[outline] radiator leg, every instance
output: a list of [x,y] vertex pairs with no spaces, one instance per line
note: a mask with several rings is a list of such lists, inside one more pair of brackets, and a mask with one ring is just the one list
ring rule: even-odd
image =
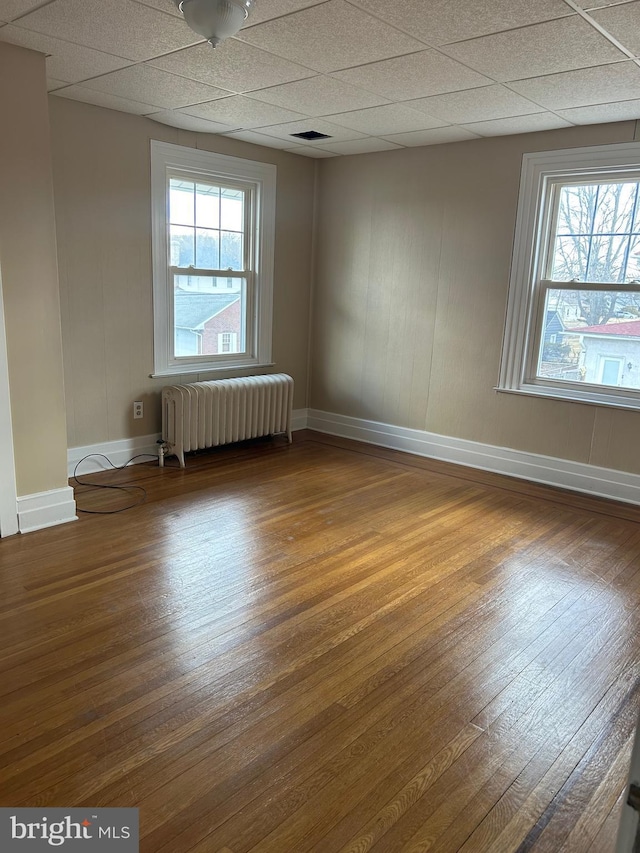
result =
[[180,449],[176,454],[179,460],[180,466],[182,469],[186,468],[185,460],[184,455],[184,450]]
[[158,448],[158,452],[159,466],[160,468],[164,468],[164,460],[165,450],[163,445],[161,444]]

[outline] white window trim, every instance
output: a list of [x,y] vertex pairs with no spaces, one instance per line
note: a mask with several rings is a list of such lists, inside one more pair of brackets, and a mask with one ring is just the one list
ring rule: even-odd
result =
[[[274,165],[151,140],[151,176],[154,328],[154,371],[152,376],[173,376],[194,373],[207,373],[268,366],[272,364],[273,280],[275,233],[276,169]],[[222,181],[237,180],[255,185],[255,282],[252,296],[247,307],[252,313],[252,339],[247,341],[247,353],[231,354],[226,358],[206,356],[172,359],[171,328],[172,303],[169,288],[169,258],[167,240],[168,201],[167,194],[167,173],[173,170],[183,170]]]
[[584,403],[633,409],[640,409],[640,392],[621,389],[614,391],[574,383],[532,379],[532,360],[534,344],[536,302],[534,288],[539,277],[544,247],[543,242],[548,225],[543,219],[544,202],[553,182],[563,179],[588,178],[593,173],[610,174],[612,178],[640,168],[640,142],[636,142],[525,154],[523,158],[502,354],[497,391],[552,398]]
[[9,368],[8,363],[2,280],[0,269],[0,469],[2,473],[0,480],[0,537],[4,537],[18,533],[19,527],[18,521],[17,492],[11,409]]

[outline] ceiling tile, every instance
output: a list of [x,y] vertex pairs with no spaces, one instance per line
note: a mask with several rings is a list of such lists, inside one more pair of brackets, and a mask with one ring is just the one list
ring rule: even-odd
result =
[[540,112],[539,106],[502,86],[496,85],[444,94],[406,102],[406,106],[420,110],[450,123],[457,123],[488,120]]
[[42,0],[0,0],[0,20],[9,22],[31,10],[42,2]]
[[348,4],[345,0],[330,0],[325,3],[282,18],[242,30],[238,37],[275,54],[303,64],[318,71],[326,72],[407,53],[418,50],[422,47],[421,43]]
[[479,138],[478,135],[468,130],[458,127],[449,126],[430,130],[386,135],[387,140],[396,142],[404,146],[414,147],[463,141]]
[[640,55],[640,2],[631,2],[598,10],[591,13],[591,17],[599,23],[622,44],[636,55]]
[[218,133],[224,132],[229,130],[230,126],[225,124],[206,120],[189,115],[177,110],[167,110],[153,113],[147,115],[148,118],[163,124],[178,128],[197,132]]
[[549,112],[543,112],[534,115],[522,116],[489,121],[466,124],[465,128],[482,136],[495,136],[534,132],[568,127],[571,123]]
[[133,60],[143,60],[202,41],[182,20],[129,0],[56,0],[20,19],[21,27]]
[[302,66],[275,56],[237,39],[228,39],[214,50],[207,44],[201,44],[149,61],[151,65],[176,74],[220,87],[236,93],[240,93],[272,86],[311,76],[314,72]]
[[283,149],[290,153],[292,153],[313,158],[320,159],[328,158],[337,156],[335,153],[311,147],[312,146],[294,146],[296,147]]
[[268,20],[290,14],[321,3],[326,2],[326,0],[258,0],[245,23],[245,27],[249,27]]
[[158,10],[163,11],[176,17],[183,17],[173,0],[134,0],[132,1]]
[[222,134],[225,136],[238,139],[250,143],[278,149],[288,149],[292,147],[292,142],[291,138],[282,139],[266,135],[258,131],[248,130],[234,130]]
[[312,130],[330,135],[335,142],[362,138],[366,134],[339,126],[317,118],[308,118],[303,120],[261,127],[260,132],[267,135],[287,140],[292,144],[306,141],[290,136],[293,134]]
[[347,155],[363,154],[384,151],[402,149],[401,145],[387,140],[373,137],[367,137],[367,138],[323,145],[322,149],[338,154]]
[[321,115],[340,111],[355,110],[387,103],[387,99],[381,96],[350,85],[333,77],[319,75],[302,80],[253,92],[252,97],[270,104],[288,107],[308,115]]
[[622,3],[630,2],[630,0],[576,0],[577,5],[586,10],[590,10],[614,5],[618,5]]
[[586,124],[632,120],[640,120],[640,99],[625,101],[560,110],[559,114],[568,120],[577,124]]
[[87,103],[123,112],[144,115],[158,110],[155,106],[142,103],[135,101],[117,97],[109,94],[100,92],[78,85],[73,85],[56,91],[54,95]]
[[572,17],[449,45],[442,48],[444,52],[475,69],[500,81],[516,80],[621,60],[627,58],[593,27],[577,15]]
[[[640,68],[598,30],[601,26],[629,49],[640,54],[640,0],[578,0],[588,15],[577,15],[574,0],[428,0],[259,0],[239,34],[213,51],[186,26],[173,0],[0,0],[0,21],[18,16],[16,24],[0,25],[0,39],[46,54],[48,87],[55,95],[150,117],[159,123],[197,132],[218,133],[307,156],[325,156],[454,141],[592,123],[640,119]],[[330,134],[330,140],[308,143],[290,136],[291,132],[317,130]]]
[[153,104],[157,107],[172,109],[228,96],[226,91],[170,74],[161,70],[143,64],[132,66],[85,82],[87,88],[116,96]]
[[513,89],[548,109],[554,110],[596,104],[625,99],[640,95],[640,68],[632,61],[618,63],[566,72],[514,82],[510,84]]
[[438,45],[524,26],[572,14],[572,9],[561,0],[484,0],[480,3],[467,0],[431,0],[427,3],[421,0],[351,0],[358,6],[431,45]]
[[281,108],[275,108],[241,95],[238,95],[190,107],[184,111],[193,115],[228,124],[238,129],[259,127],[263,125],[297,120],[302,118],[299,113]]
[[23,29],[16,25],[9,25],[0,29],[0,40],[5,41],[47,54],[46,67],[48,76],[69,83],[77,82],[124,67],[129,64],[128,60],[28,30]]
[[488,85],[493,81],[465,67],[456,61],[433,50],[428,49],[417,53],[374,63],[338,72],[332,75],[344,81],[376,93],[392,100],[409,100],[442,93]]
[[374,136],[428,129],[444,125],[446,122],[409,108],[401,104],[390,104],[366,109],[325,116],[326,120],[345,127],[363,132]]

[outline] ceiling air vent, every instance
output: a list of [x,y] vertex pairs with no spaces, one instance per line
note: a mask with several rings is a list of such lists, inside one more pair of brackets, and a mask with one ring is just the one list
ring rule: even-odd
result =
[[314,130],[311,130],[303,132],[290,134],[292,136],[309,141],[323,139],[331,138],[331,136]]

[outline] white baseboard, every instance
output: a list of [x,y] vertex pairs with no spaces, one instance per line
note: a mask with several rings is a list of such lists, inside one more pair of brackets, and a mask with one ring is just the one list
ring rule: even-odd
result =
[[303,409],[293,410],[292,415],[292,431],[295,431],[307,428],[308,415],[309,409]]
[[[152,457],[158,458],[158,447],[157,442],[162,435],[158,433],[139,437],[119,440],[68,449],[68,476],[72,478],[77,464],[83,460],[77,470],[78,475],[93,473],[124,465],[134,457],[142,454],[142,458],[136,459],[134,464],[152,461]],[[292,427],[294,431],[306,428],[308,409],[293,410],[292,417]],[[107,456],[112,465],[106,460],[103,456]]]
[[[158,449],[157,440],[161,438],[159,433],[140,437],[119,440],[68,449],[68,471],[69,477],[73,477],[76,466],[78,475],[93,473],[122,466],[137,456],[143,457],[135,460],[135,464],[152,461],[152,457],[158,458]],[[108,457],[109,462],[104,456]]]
[[640,475],[542,455],[484,444],[407,428],[310,409],[307,420],[308,428],[324,433],[355,440],[426,457],[588,494],[634,504],[640,504]]
[[[640,505],[640,475],[542,455],[465,440],[407,428],[310,409],[297,409],[292,414],[292,427],[293,431],[308,428],[324,433],[352,439],[429,458],[444,461],[601,497]],[[158,433],[133,439],[127,439],[82,447],[71,448],[68,452],[69,476],[72,476],[76,464],[89,454],[105,454],[115,466],[123,465],[138,454],[151,454],[136,461],[145,462],[157,455]],[[85,460],[77,471],[81,475],[111,468],[106,460],[98,458]]]
[[77,520],[73,488],[66,486],[54,490],[23,496],[17,498],[18,523],[20,532],[25,533]]

